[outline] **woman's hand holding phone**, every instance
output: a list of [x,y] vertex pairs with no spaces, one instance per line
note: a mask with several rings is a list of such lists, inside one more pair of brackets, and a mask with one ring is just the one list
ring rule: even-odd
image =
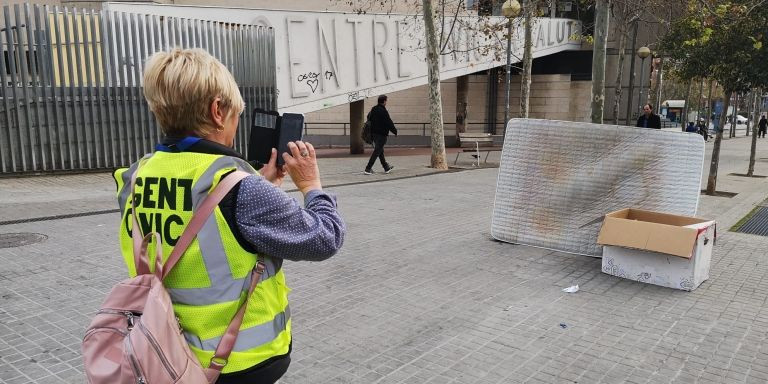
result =
[[316,153],[314,148],[310,143],[306,143],[302,141],[288,142],[287,144],[290,154],[286,152],[282,154],[285,169],[298,189],[305,195],[312,190],[321,190],[322,188],[319,176],[319,170],[316,159]]
[[276,186],[280,187],[282,184],[286,173],[284,167],[277,167],[277,151],[274,147],[271,151],[270,159],[267,164],[262,167],[259,172],[264,178]]

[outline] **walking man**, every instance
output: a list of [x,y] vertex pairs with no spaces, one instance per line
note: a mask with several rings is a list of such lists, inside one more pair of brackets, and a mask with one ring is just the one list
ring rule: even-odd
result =
[[646,103],[643,107],[644,114],[638,118],[636,126],[639,127],[661,129],[661,124],[660,117],[654,113],[651,105]]
[[758,126],[759,130],[758,131],[758,137],[764,138],[766,135],[766,131],[768,128],[768,120],[767,120],[765,115],[763,115],[760,120]]
[[378,104],[371,109],[368,116],[371,125],[372,139],[374,146],[373,152],[363,173],[369,175],[373,173],[372,168],[378,158],[380,161],[385,173],[390,173],[394,167],[385,161],[384,148],[390,131],[397,137],[397,130],[386,108],[387,98],[386,94],[378,96]]

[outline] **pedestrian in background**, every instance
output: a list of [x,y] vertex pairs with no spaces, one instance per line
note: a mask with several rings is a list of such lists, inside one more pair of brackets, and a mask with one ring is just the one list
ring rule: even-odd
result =
[[660,117],[653,113],[653,107],[649,104],[645,104],[643,107],[644,114],[638,118],[636,126],[639,127],[661,129],[661,124]]
[[697,131],[704,139],[706,143],[710,137],[711,138],[708,133],[708,128],[706,124],[705,120],[702,116],[698,121],[697,126]]
[[686,128],[685,127],[685,132],[694,133],[698,132],[698,130],[696,126],[695,127],[694,122],[690,121],[692,122],[688,122],[688,124]]
[[394,167],[387,162],[384,155],[384,147],[387,141],[388,135],[391,131],[397,137],[397,130],[386,108],[387,100],[387,95],[379,95],[377,105],[372,108],[369,114],[369,118],[371,125],[372,138],[374,146],[373,152],[364,170],[364,174],[369,175],[373,173],[372,168],[378,158],[386,174],[390,173]]
[[766,130],[768,129],[768,120],[767,120],[765,115],[763,115],[760,120],[758,126],[759,128],[758,133],[758,137],[764,138],[766,134]]

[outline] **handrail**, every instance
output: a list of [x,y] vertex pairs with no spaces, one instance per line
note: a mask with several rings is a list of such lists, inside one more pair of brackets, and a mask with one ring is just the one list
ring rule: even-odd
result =
[[[348,135],[350,123],[348,122],[304,122],[304,135],[310,134],[310,130],[317,130],[321,131],[325,130],[342,129],[342,135]],[[413,131],[413,128],[405,128],[408,127],[416,126],[416,130],[420,130],[421,136],[427,136],[431,133],[427,130],[431,123],[429,122],[397,122],[396,125],[401,132]],[[470,127],[482,127],[483,129],[489,125],[485,122],[472,122],[470,123],[465,123],[465,126]],[[496,123],[496,132],[503,132],[505,127],[503,123]],[[456,122],[444,122],[443,126],[455,126]],[[315,134],[326,134],[324,133],[312,133]]]

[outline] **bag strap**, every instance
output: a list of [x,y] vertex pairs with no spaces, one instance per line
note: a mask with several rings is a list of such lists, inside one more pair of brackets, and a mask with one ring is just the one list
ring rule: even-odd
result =
[[206,197],[195,212],[192,218],[177,242],[165,263],[159,276],[162,280],[169,274],[197,235],[215,208],[232,188],[236,185],[243,179],[252,174],[242,171],[234,171],[221,180],[214,190]]
[[130,199],[131,207],[132,225],[131,234],[133,245],[134,266],[136,267],[136,275],[149,274],[150,272],[146,255],[146,245],[148,240],[145,242],[138,222],[135,205],[135,187],[138,173],[144,159],[141,159],[131,177],[131,188]]
[[266,267],[260,257],[257,263],[251,274],[251,283],[245,300],[231,321],[225,333],[222,337],[217,347],[206,372],[209,383],[215,383],[221,373],[222,369],[226,366],[231,352],[235,345],[239,332],[240,325],[241,325],[246,311],[248,302]]

